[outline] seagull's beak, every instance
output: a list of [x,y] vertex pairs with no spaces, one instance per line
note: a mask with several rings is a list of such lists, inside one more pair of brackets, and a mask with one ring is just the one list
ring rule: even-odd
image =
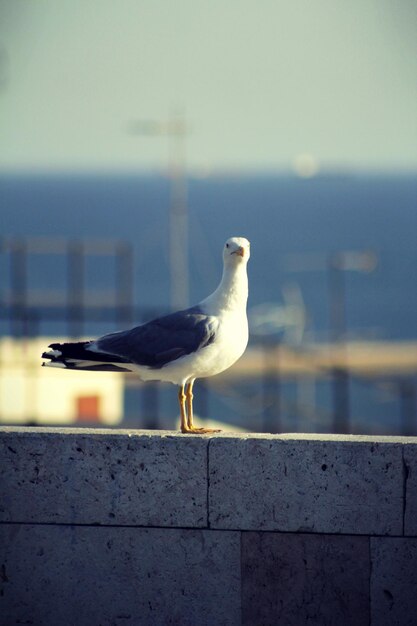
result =
[[237,254],[239,256],[244,257],[245,251],[244,247],[242,246],[241,246],[231,254]]

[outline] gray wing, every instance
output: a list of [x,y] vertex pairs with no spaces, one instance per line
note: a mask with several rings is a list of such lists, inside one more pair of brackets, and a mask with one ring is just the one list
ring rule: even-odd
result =
[[218,324],[217,318],[205,315],[198,306],[193,308],[178,312],[156,319],[130,330],[106,335],[95,342],[94,350],[117,356],[132,363],[158,369],[171,362],[181,357],[192,353],[214,342]]

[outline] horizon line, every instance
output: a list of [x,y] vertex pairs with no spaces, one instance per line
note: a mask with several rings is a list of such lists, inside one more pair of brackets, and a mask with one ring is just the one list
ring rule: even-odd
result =
[[[271,176],[291,178],[303,180],[311,180],[316,178],[362,176],[367,175],[376,176],[391,175],[408,176],[417,175],[417,165],[404,166],[396,165],[371,165],[367,166],[355,165],[323,165],[315,171],[310,173],[298,172],[296,167],[286,166],[237,166],[189,167],[184,169],[185,179],[206,179],[222,177],[244,177]],[[32,175],[36,176],[55,175],[97,176],[104,175],[135,176],[154,177],[170,179],[172,175],[169,167],[154,167],[115,165],[50,165],[42,164],[10,165],[0,164],[0,176],[9,175]]]

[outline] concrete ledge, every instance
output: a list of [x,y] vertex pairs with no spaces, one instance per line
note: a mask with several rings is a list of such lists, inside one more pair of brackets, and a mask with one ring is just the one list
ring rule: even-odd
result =
[[240,435],[190,436],[164,432],[31,428],[0,428],[0,546],[0,624],[29,623],[50,626],[89,626],[93,624],[194,625],[314,624],[328,626],[415,624],[415,594],[417,576],[417,439],[405,438],[310,435]]
[[217,438],[211,442],[209,462],[210,472],[210,522],[212,528],[230,528],[248,530],[276,530],[290,532],[401,535],[403,531],[404,486],[403,452],[401,443],[372,441],[335,437],[330,439],[244,438]]
[[154,435],[150,432],[137,432],[103,430],[29,428],[25,429],[0,429],[0,456],[4,470],[1,477],[2,491],[0,498],[0,521],[81,524],[188,527],[207,527],[207,441],[194,436],[185,441],[171,433]]
[[191,436],[170,432],[81,429],[0,428],[0,453],[4,468],[1,476],[0,521],[51,523],[203,528],[381,535],[417,536],[417,438],[298,435],[237,435]]

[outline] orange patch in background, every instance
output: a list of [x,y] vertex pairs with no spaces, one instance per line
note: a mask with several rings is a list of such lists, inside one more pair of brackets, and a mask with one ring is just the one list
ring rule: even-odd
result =
[[89,396],[80,396],[76,398],[76,417],[77,421],[100,422],[100,397],[97,395],[93,395]]

